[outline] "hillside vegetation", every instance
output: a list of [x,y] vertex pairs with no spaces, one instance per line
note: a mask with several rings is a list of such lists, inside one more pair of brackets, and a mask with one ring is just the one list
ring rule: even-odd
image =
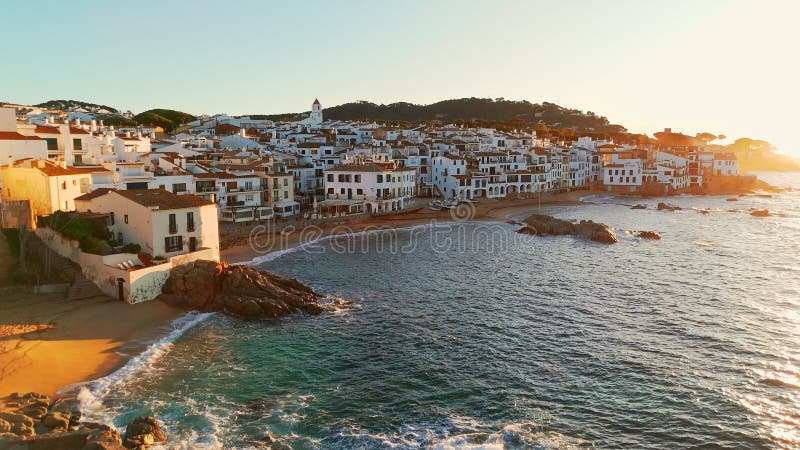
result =
[[195,120],[195,116],[184,112],[167,109],[152,109],[138,114],[134,116],[134,120],[141,125],[157,125],[163,127],[167,131],[171,131],[181,124]]
[[105,110],[113,114],[119,114],[120,112],[116,109],[108,106],[75,100],[50,100],[33,106],[44,108],[61,110],[66,111],[71,108],[82,108],[90,111]]
[[593,113],[567,108],[551,103],[546,102],[539,104],[522,101],[471,97],[466,98],[446,100],[426,105],[422,105],[405,102],[399,102],[386,105],[362,101],[344,104],[324,109],[326,119],[419,122],[429,121],[452,122],[463,121],[492,123],[503,122],[514,122],[521,126],[542,123],[549,126],[590,130],[603,131],[610,127],[617,129],[622,127],[612,125],[607,118]]

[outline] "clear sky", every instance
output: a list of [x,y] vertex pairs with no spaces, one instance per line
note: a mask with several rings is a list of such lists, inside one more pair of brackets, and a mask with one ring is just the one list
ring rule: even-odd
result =
[[138,112],[158,106],[195,113],[275,113],[305,111],[316,97],[327,107],[354,100],[426,102],[469,96],[549,101],[602,114],[633,131],[651,133],[666,127],[692,134],[703,131],[770,140],[786,152],[798,154],[796,109],[800,102],[800,1],[639,0],[571,1],[281,1],[40,1],[5,1],[0,10],[0,35],[4,47],[0,75],[0,100],[28,103],[67,98],[95,102]]

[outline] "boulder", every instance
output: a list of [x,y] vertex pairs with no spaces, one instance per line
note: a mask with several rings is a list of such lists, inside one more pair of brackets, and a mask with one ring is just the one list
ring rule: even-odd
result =
[[645,239],[649,239],[660,240],[662,236],[658,233],[654,231],[641,231],[635,235],[637,236],[637,237]]
[[631,206],[631,209],[647,209],[647,205],[642,204],[639,204]]
[[675,211],[683,209],[677,206],[676,206],[665,204],[667,203],[659,202],[657,208],[658,210],[662,210]]
[[0,419],[0,434],[5,433],[10,433],[12,428],[11,423],[3,419]]
[[35,420],[23,414],[5,411],[0,411],[0,420],[3,420],[9,423],[11,432],[17,435],[23,436],[34,435],[35,433],[34,428]]
[[575,226],[576,234],[586,239],[602,243],[617,243],[619,240],[614,231],[604,224],[594,222],[589,220],[590,221],[582,221]]
[[320,303],[321,296],[299,281],[252,268],[248,266],[232,265],[214,261],[201,260],[173,268],[168,279],[164,285],[160,298],[167,303],[181,308],[203,311],[225,311],[235,315],[250,318],[277,318],[297,312],[316,314],[335,309],[334,305],[324,305]]
[[726,201],[730,202],[734,202],[738,201],[738,198],[732,197],[731,198],[727,198]]
[[71,421],[71,416],[69,413],[57,412],[50,412],[43,418],[42,423],[47,427],[51,429],[57,429],[66,430],[69,428]]
[[755,210],[750,213],[752,216],[759,217],[768,217],[770,214],[768,210]]
[[123,445],[127,448],[137,448],[143,446],[149,446],[158,443],[164,442],[168,439],[156,419],[148,416],[141,416],[136,418],[127,425],[123,441]]
[[606,225],[588,220],[583,220],[577,224],[545,215],[539,214],[535,214],[528,217],[525,221],[525,226],[518,230],[519,233],[534,235],[558,235],[556,236],[568,235],[577,236],[597,242],[606,243],[617,243],[618,239],[614,231]]

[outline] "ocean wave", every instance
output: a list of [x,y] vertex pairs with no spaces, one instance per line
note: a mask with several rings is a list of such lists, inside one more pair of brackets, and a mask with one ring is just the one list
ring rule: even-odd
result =
[[240,262],[239,265],[255,266],[272,261],[288,254],[294,253],[298,251],[316,247],[325,242],[336,239],[363,236],[367,236],[377,234],[402,231],[406,232],[421,229],[447,228],[456,224],[461,225],[468,225],[486,223],[492,222],[464,221],[447,221],[445,222],[433,222],[404,227],[380,228],[347,233],[333,234],[320,237],[307,242],[300,243],[290,248],[275,251],[259,256],[255,257],[248,261]]
[[174,342],[187,331],[216,313],[206,313],[190,312],[174,320],[171,324],[173,330],[168,334],[149,346],[146,350],[131,359],[122,367],[109,375],[81,385],[77,397],[83,417],[91,421],[104,423],[110,426],[114,426],[113,421],[114,413],[105,407],[104,400],[110,393],[122,390],[133,377],[150,367],[170,350]]
[[452,436],[429,447],[435,450],[454,450],[458,449],[483,450],[518,449],[527,448],[537,448],[558,450],[589,449],[594,448],[594,444],[585,440],[568,436],[548,429],[537,422],[526,422],[508,425],[498,432],[490,433],[469,433]]

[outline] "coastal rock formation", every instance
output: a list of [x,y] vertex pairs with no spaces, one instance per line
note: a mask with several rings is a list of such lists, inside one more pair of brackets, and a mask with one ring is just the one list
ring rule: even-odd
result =
[[664,210],[673,211],[682,210],[682,208],[680,207],[666,204],[666,203],[661,202],[657,204],[657,209],[660,210]]
[[641,231],[635,235],[640,238],[647,239],[659,240],[661,239],[661,235],[657,232],[653,231]]
[[0,449],[31,449],[44,450],[48,449],[81,450],[124,450],[119,433],[105,425],[93,423],[80,423],[80,414],[76,409],[76,401],[57,401],[52,404],[47,396],[33,392],[24,394],[14,393],[7,397],[0,399]]
[[123,442],[124,447],[131,449],[145,447],[167,441],[166,435],[155,418],[147,416],[141,416],[136,418],[127,425]]
[[606,225],[591,221],[583,220],[578,223],[574,223],[569,221],[558,219],[551,216],[539,214],[535,214],[528,217],[525,221],[525,226],[517,231],[521,233],[535,235],[539,234],[546,235],[568,235],[577,236],[597,242],[606,243],[615,243],[619,240],[614,231]]
[[647,205],[643,204],[638,204],[631,206],[631,209],[647,209]]
[[297,312],[303,312],[314,315],[335,309],[335,305],[325,305],[320,302],[322,296],[298,281],[246,266],[234,265],[208,260],[201,260],[173,268],[159,298],[169,304],[182,308],[203,311],[226,311],[239,316],[250,318],[277,318]]
[[768,217],[770,214],[768,210],[754,210],[749,213],[753,216],[758,217]]

